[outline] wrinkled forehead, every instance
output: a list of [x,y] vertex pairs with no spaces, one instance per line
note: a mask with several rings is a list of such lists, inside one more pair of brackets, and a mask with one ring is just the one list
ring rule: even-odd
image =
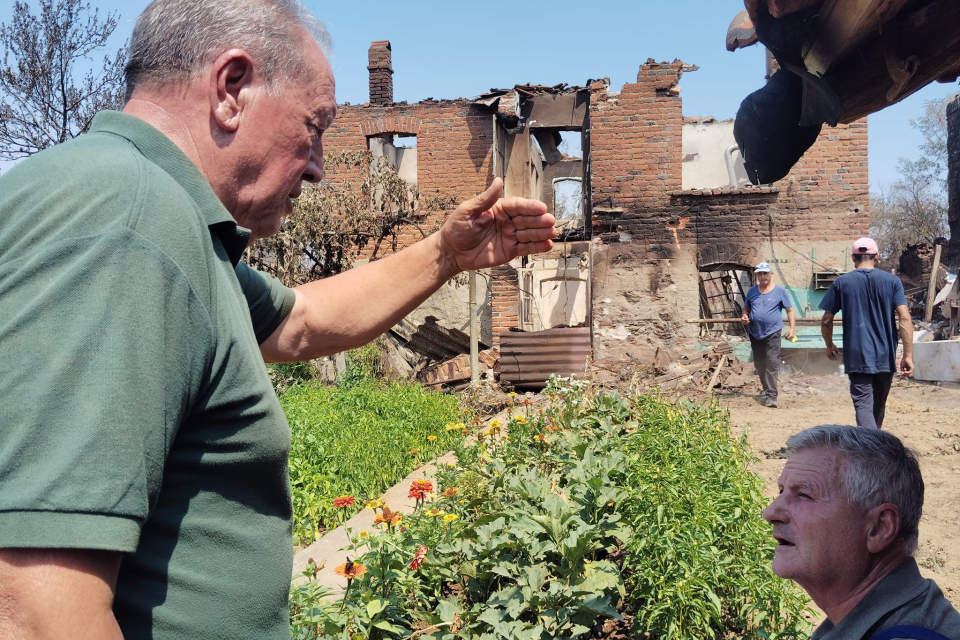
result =
[[803,486],[814,487],[823,492],[830,493],[841,490],[840,484],[843,459],[841,455],[830,449],[819,448],[817,449],[806,449],[792,453],[787,462],[778,480],[778,485],[782,488],[793,486]]
[[332,120],[336,113],[335,80],[333,72],[328,60],[317,43],[304,30],[304,59],[306,71],[302,80],[303,88],[318,110],[322,109],[329,112],[330,120]]

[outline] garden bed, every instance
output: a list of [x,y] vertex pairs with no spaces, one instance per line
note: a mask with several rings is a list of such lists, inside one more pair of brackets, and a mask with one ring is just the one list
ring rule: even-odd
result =
[[410,492],[423,498],[415,514],[399,518],[385,505],[374,502],[379,531],[351,533],[352,562],[336,567],[348,588],[337,598],[311,580],[313,568],[291,592],[292,636],[305,639],[321,637],[366,638],[396,637],[541,639],[559,637],[619,637],[648,635],[655,638],[795,637],[806,632],[804,593],[770,572],[773,545],[768,526],[760,519],[762,481],[747,469],[750,460],[744,440],[731,438],[726,413],[713,406],[668,403],[655,396],[598,396],[578,381],[554,381],[547,391],[549,401],[542,412],[522,402],[507,424],[491,423],[474,445],[460,449],[457,467],[443,467],[429,485],[410,486]]
[[[359,510],[366,499],[374,498],[418,467],[460,444],[463,439],[460,408],[456,397],[426,390],[417,384],[388,383],[362,378],[350,384],[333,387],[317,383],[298,384],[279,397],[291,429],[290,475],[294,510],[294,545],[309,544],[344,517]],[[343,509],[334,506],[334,500],[342,496],[354,496],[353,504]]]

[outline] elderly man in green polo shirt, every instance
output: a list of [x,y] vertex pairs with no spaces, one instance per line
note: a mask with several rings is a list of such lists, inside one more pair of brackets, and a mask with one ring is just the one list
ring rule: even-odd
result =
[[323,26],[295,0],[154,0],[136,22],[126,72],[128,99],[124,111],[99,113],[88,134],[25,160],[0,179],[0,608],[0,638],[277,639],[289,637],[286,605],[292,561],[291,506],[287,468],[290,434],[262,361],[304,360],[362,345],[392,326],[454,275],[549,249],[556,232],[542,202],[499,198],[501,182],[453,211],[439,232],[389,258],[292,290],[238,262],[248,243],[274,233],[306,183],[323,177],[322,136],[336,115],[333,74],[324,54],[329,39]]
[[896,638],[939,640],[960,638],[960,616],[933,580],[923,579],[912,556],[918,545],[918,527],[923,506],[924,486],[916,453],[904,447],[896,436],[873,428],[821,425],[796,434],[786,441],[791,454],[778,481],[780,494],[762,513],[771,524],[777,544],[772,569],[778,576],[798,582],[828,617],[812,635],[812,640],[890,640]]

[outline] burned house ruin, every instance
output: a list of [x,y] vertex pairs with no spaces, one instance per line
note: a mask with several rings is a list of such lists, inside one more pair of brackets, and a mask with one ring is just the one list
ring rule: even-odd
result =
[[[774,265],[776,280],[788,288],[799,317],[818,316],[817,303],[834,277],[850,268],[849,241],[868,232],[867,124],[866,119],[824,130],[815,144],[782,181],[757,187],[748,183],[733,137],[733,121],[683,117],[679,83],[683,74],[696,69],[679,62],[643,62],[635,80],[616,91],[606,79],[588,80],[581,86],[521,85],[487,92],[474,99],[424,100],[415,104],[393,103],[390,42],[373,42],[369,51],[370,102],[360,105],[340,104],[337,121],[325,134],[326,152],[366,150],[387,158],[424,196],[450,196],[459,202],[484,190],[496,175],[504,179],[504,195],[538,198],[557,214],[562,234],[549,254],[521,259],[483,274],[477,297],[482,318],[481,342],[498,346],[509,332],[567,328],[587,330],[594,359],[646,359],[660,345],[693,347],[700,337],[700,325],[686,323],[688,319],[726,317],[738,312],[755,265],[762,260]],[[465,332],[468,322],[467,287],[446,286],[413,315],[413,325],[432,315],[444,326]],[[423,226],[442,223],[447,211],[421,211],[421,226],[399,232],[397,250],[418,240]],[[551,340],[563,344],[563,332],[553,332]],[[718,331],[738,331],[734,328],[706,327]],[[333,174],[330,181],[350,179]]]

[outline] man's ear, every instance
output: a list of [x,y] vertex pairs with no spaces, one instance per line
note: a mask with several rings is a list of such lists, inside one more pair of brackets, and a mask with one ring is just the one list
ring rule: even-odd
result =
[[221,130],[227,133],[235,133],[239,127],[244,108],[248,106],[249,98],[248,91],[253,87],[255,72],[254,64],[250,55],[244,49],[230,49],[219,56],[214,62],[211,70],[209,94],[213,119]]
[[870,553],[877,554],[884,552],[895,542],[900,530],[901,520],[898,508],[893,503],[884,503],[871,509],[867,513],[868,524],[867,537],[867,546]]

